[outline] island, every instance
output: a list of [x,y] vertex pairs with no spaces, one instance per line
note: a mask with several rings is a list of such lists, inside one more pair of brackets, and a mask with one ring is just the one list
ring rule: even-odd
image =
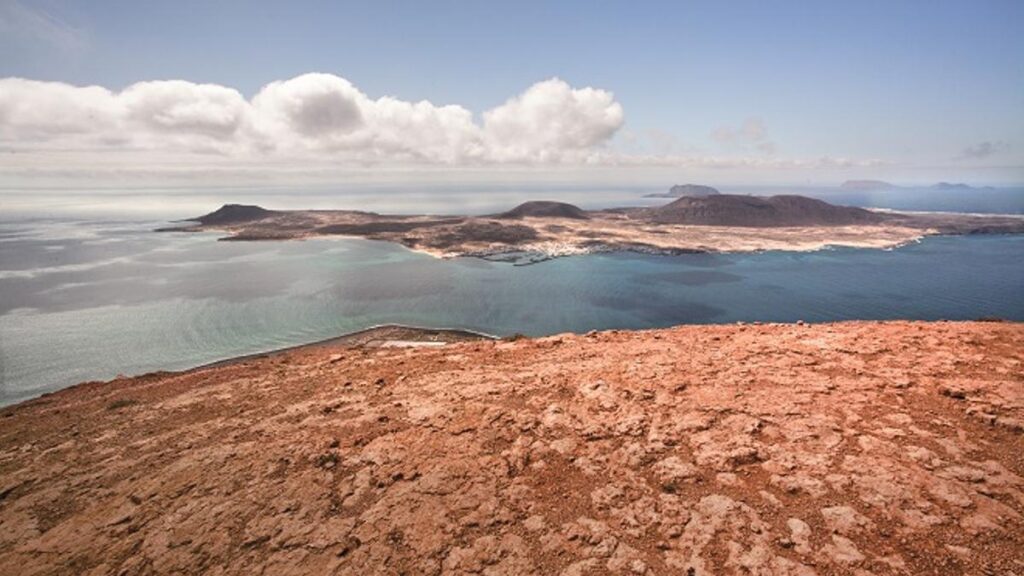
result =
[[962,182],[958,183],[940,182],[929,187],[934,190],[945,191],[991,191],[996,189],[991,186],[976,187]]
[[653,193],[643,196],[646,198],[669,198],[692,197],[700,197],[718,195],[721,193],[715,188],[710,186],[693,184],[673,185],[667,193]]
[[940,182],[926,187],[908,186],[900,186],[887,182],[879,180],[849,180],[840,185],[840,189],[859,191],[876,191],[910,189],[942,191],[992,191],[996,189],[991,186],[984,186],[978,187],[963,183]]
[[876,180],[847,180],[839,186],[841,188],[845,190],[857,190],[861,191],[884,190],[891,190],[899,187],[886,181]]
[[227,234],[221,239],[231,241],[287,240],[331,236],[351,236],[398,243],[410,249],[443,258],[469,256],[528,263],[556,257],[599,252],[628,251],[656,254],[781,250],[808,251],[830,246],[893,248],[935,234],[1024,233],[1024,217],[937,213],[903,213],[834,205],[820,200],[795,195],[757,196],[718,194],[681,197],[663,206],[586,210],[560,201],[531,201],[500,213],[476,216],[458,215],[391,215],[349,210],[269,210],[257,206],[232,204],[163,231],[184,232],[215,231]]
[[86,383],[0,410],[0,566],[5,574],[484,574],[1004,574],[1019,573],[1024,540],[1024,407],[1021,403],[1024,324],[987,322],[851,322],[830,324],[686,326],[651,331],[613,331],[498,340],[436,334],[419,343],[408,332],[364,334],[364,342],[321,345],[196,370]]

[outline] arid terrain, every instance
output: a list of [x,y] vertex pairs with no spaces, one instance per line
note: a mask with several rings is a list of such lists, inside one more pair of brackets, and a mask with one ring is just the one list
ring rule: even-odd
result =
[[300,349],[208,368],[84,384],[0,411],[0,574],[685,574],[1024,574],[1024,325],[1015,323],[852,322],[835,324],[694,326],[644,332],[607,332],[500,341],[486,340],[419,346],[402,333]]
[[439,257],[472,256],[493,257],[511,254],[531,253],[546,258],[596,252],[631,251],[659,254],[703,252],[749,252],[765,250],[815,250],[830,246],[889,248],[937,234],[1024,233],[1024,217],[938,213],[909,213],[883,212],[836,205],[800,196],[759,197],[715,194],[680,197],[664,206],[586,211],[570,204],[550,201],[527,202],[503,213],[479,216],[389,215],[356,211],[322,210],[273,211],[250,205],[227,205],[188,224],[160,231],[219,231],[227,233],[225,240],[283,240],[335,235],[362,237],[393,242]]

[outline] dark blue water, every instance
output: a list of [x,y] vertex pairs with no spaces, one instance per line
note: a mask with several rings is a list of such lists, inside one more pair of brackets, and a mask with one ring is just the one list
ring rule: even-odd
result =
[[216,235],[155,234],[149,231],[162,222],[34,220],[0,224],[0,403],[10,403],[77,382],[162,369],[179,369],[233,356],[319,340],[372,325],[391,322],[438,327],[463,327],[500,335],[519,333],[534,335],[595,329],[660,327],[683,323],[911,318],[916,319],[972,319],[991,315],[1024,321],[1024,236],[938,237],[891,251],[840,249],[812,252],[662,257],[620,254],[571,257],[523,267],[472,259],[439,260],[387,243],[347,239],[268,243],[216,242]]

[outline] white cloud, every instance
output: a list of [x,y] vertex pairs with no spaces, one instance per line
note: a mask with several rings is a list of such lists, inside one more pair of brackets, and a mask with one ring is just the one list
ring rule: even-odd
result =
[[173,81],[140,82],[116,94],[99,86],[77,87],[62,83],[8,78],[0,80],[0,143],[12,151],[49,150],[93,150],[148,149],[205,152],[213,148],[225,153],[237,145],[237,136],[246,121],[249,105],[237,91],[215,85]]
[[131,127],[156,133],[204,136],[220,140],[231,139],[237,134],[248,114],[248,104],[238,91],[213,84],[197,84],[178,80],[142,82],[130,86],[114,98],[122,107],[125,120],[136,125]]
[[263,130],[287,133],[296,138],[325,141],[335,139],[343,139],[357,131],[364,123],[361,107],[365,105],[367,98],[345,79],[330,74],[307,74],[289,80],[273,82],[262,89],[253,100],[253,106]]
[[328,74],[307,74],[286,80],[273,82],[262,88],[250,101],[229,87],[176,80],[140,82],[117,93],[97,86],[79,87],[57,82],[43,82],[14,78],[0,79],[0,144],[11,150],[139,150],[206,153],[211,151],[244,158],[269,156],[330,158],[342,162],[365,163],[390,162],[458,164],[493,163],[579,162],[603,146],[623,124],[622,108],[609,92],[591,88],[574,89],[558,78],[540,82],[500,106],[483,113],[483,124],[474,121],[472,112],[458,105],[438,106],[426,101],[410,102],[391,97],[371,98],[343,78]]
[[561,160],[565,156],[579,158],[579,152],[589,150],[611,138],[624,122],[623,109],[610,92],[591,88],[574,89],[562,80],[555,78],[534,85],[522,94],[510,99],[503,105],[484,113],[485,140],[489,149],[496,158],[510,160],[533,160],[545,162]]
[[776,157],[763,122],[756,119],[715,132],[714,138],[731,150],[719,156],[684,146],[667,134],[653,150],[630,145],[622,107],[610,92],[590,87],[576,88],[557,78],[540,82],[477,116],[462,106],[405,101],[389,95],[373,99],[344,78],[329,74],[307,74],[265,85],[250,100],[231,87],[174,80],[138,82],[122,90],[11,78],[0,79],[0,186],[76,186],[87,181],[124,183],[193,181],[259,183],[263,182],[332,181],[349,178],[338,174],[445,173],[456,167],[461,175],[509,173],[596,173],[604,166],[610,175],[621,169],[623,175],[674,168],[696,175],[702,170],[747,172],[869,169],[886,164],[880,160],[825,157],[805,159]]
[[120,114],[115,96],[109,91],[98,86],[77,87],[61,83],[32,81],[16,78],[0,79],[0,140],[19,141],[42,141],[57,142],[68,139],[77,139],[83,136],[98,136],[112,130]]
[[344,159],[368,162],[389,160],[450,163],[486,159],[480,129],[473,121],[471,112],[459,106],[436,106],[427,101],[412,103],[389,97],[371,99],[343,78],[327,74],[307,74],[289,80],[271,83],[262,89],[252,101],[253,138],[262,148],[294,153],[301,150],[330,153]]

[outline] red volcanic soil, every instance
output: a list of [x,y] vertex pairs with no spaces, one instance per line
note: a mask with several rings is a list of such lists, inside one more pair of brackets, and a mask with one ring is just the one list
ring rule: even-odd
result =
[[321,346],[182,373],[166,373],[82,385],[0,411],[0,574],[1024,574],[1024,324],[857,322],[840,324],[715,326],[460,343],[420,348]]

